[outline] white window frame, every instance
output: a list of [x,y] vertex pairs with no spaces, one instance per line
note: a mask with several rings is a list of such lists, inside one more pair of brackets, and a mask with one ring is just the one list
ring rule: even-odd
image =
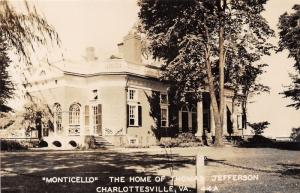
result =
[[53,113],[54,111],[54,122],[53,120],[54,124],[55,132],[61,132],[62,130],[62,112],[61,105],[59,103],[55,103]]
[[[128,104],[128,114],[129,118],[128,116],[129,121],[128,122],[128,126],[138,126],[139,121],[138,118],[139,120],[138,113],[138,105],[136,104]],[[134,121],[134,125],[133,123],[132,125],[130,120],[133,119]],[[130,108],[134,107],[134,109],[133,110]]]
[[[130,101],[136,101],[138,98],[137,94],[138,95],[137,89],[129,88],[128,91],[127,100]],[[133,91],[133,95],[131,98],[131,94]]]
[[[163,104],[168,104],[169,103],[168,94],[166,93],[161,93],[160,96],[160,103]],[[165,95],[166,96],[166,100],[165,103],[162,99],[162,96]]]
[[[162,106],[161,109],[161,127],[164,128],[168,127],[169,125],[169,121],[168,116],[169,118],[169,113],[168,106]],[[162,111],[165,110],[166,110],[166,119],[163,120],[163,115]],[[163,122],[166,122],[165,126],[164,124],[163,126]]]
[[[80,108],[80,104],[73,104],[70,106],[69,117],[69,125],[80,125],[80,112],[81,114],[80,110],[81,112]],[[76,106],[76,110],[75,108]],[[73,109],[74,107],[74,111]]]

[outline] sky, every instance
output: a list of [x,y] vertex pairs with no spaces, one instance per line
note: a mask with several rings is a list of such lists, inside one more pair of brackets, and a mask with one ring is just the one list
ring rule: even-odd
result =
[[[62,41],[61,49],[66,58],[78,59],[84,56],[85,47],[92,46],[96,47],[96,52],[100,58],[107,58],[113,53],[117,53],[117,45],[136,22],[138,18],[137,14],[139,9],[135,0],[40,0],[36,2],[50,24],[54,26]],[[290,136],[291,128],[300,126],[300,110],[296,111],[295,109],[286,107],[291,101],[282,97],[284,96],[277,94],[283,91],[283,86],[288,85],[291,81],[288,74],[294,71],[292,67],[293,59],[287,58],[288,52],[283,52],[264,57],[263,60],[270,65],[260,79],[260,82],[271,87],[271,94],[262,94],[251,99],[252,104],[249,104],[248,114],[250,122],[269,121],[271,124],[264,134],[268,136]],[[263,14],[273,29],[277,32],[277,25],[279,16],[287,11],[291,11],[292,6],[297,3],[300,4],[300,0],[269,0],[266,6],[266,10]],[[272,40],[276,45],[279,39],[276,38]],[[53,52],[57,56],[56,51],[50,49],[49,53]]]

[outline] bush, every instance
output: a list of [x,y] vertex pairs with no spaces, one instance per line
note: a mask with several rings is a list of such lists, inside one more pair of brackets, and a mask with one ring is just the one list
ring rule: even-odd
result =
[[260,135],[255,135],[251,138],[250,138],[246,141],[240,143],[240,146],[245,147],[274,147],[275,145],[275,141],[273,140]]
[[202,141],[198,138],[195,137],[194,134],[190,133],[181,133],[175,138],[162,138],[160,142],[160,145],[166,147],[192,147],[201,146],[203,145]]
[[300,127],[296,128],[294,128],[292,129],[291,138],[294,140],[292,141],[296,141],[300,142]]
[[253,133],[256,135],[261,135],[264,131],[270,124],[268,121],[263,121],[265,122],[252,123],[248,123],[249,126],[253,129]]
[[84,144],[76,147],[81,150],[94,149],[96,148],[95,143],[96,143],[95,138],[94,136],[85,136],[84,140]]
[[22,150],[28,149],[28,146],[25,145],[17,141],[7,140],[1,140],[1,151],[7,151]]

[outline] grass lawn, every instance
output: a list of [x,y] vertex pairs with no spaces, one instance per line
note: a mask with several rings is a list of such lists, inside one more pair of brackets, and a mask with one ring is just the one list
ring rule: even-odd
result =
[[[182,148],[162,149],[158,148],[146,149],[122,149],[89,151],[85,152],[77,151],[64,151],[42,152],[29,151],[27,152],[13,152],[1,153],[1,188],[2,192],[43,193],[74,193],[96,193],[97,187],[111,187],[113,186],[122,188],[132,186],[144,186],[160,188],[148,192],[167,192],[165,188],[174,185],[178,193],[181,186],[188,187],[183,192],[195,192],[195,181],[190,179],[195,176],[195,155],[200,154],[207,156],[208,160],[208,165],[203,167],[203,172],[205,176],[205,184],[206,188],[211,187],[216,192],[226,193],[227,192],[252,192],[292,193],[299,192],[300,188],[300,151],[294,151],[265,148],[244,148],[226,147],[222,148],[202,147],[197,148]],[[74,177],[98,177],[94,183],[46,183],[42,177]],[[148,176],[148,181],[144,182],[130,182],[130,177],[145,177]],[[124,177],[125,182],[112,182],[109,177]],[[255,176],[259,178],[245,181],[240,176]],[[168,177],[173,176],[184,177],[173,181]],[[107,189],[102,189],[102,191],[111,192]],[[139,178],[142,181],[147,179]],[[166,176],[168,178],[160,178]],[[156,178],[158,182],[154,182]]]

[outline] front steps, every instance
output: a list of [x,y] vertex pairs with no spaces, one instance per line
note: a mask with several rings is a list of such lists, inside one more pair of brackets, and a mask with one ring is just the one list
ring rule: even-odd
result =
[[113,147],[115,146],[104,138],[105,137],[99,136],[94,136],[94,142],[95,148],[104,148]]

